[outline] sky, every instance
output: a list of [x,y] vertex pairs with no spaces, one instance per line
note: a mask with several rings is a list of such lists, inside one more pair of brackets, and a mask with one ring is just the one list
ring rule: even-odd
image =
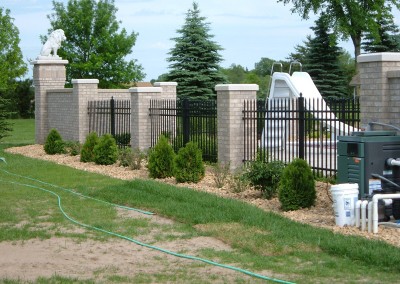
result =
[[[240,65],[251,70],[261,58],[266,57],[279,61],[285,59],[294,49],[296,45],[303,43],[307,35],[314,35],[310,27],[314,25],[317,17],[312,15],[309,20],[302,20],[299,15],[290,13],[291,5],[285,5],[274,0],[197,0],[200,11],[200,15],[206,18],[210,28],[210,34],[214,35],[213,40],[220,45],[223,49],[220,53],[224,60],[220,66],[227,68],[233,64]],[[175,42],[170,39],[179,35],[175,32],[183,26],[187,11],[192,8],[193,0],[115,0],[115,5],[118,10],[116,17],[121,22],[120,27],[126,29],[128,33],[133,32],[138,33],[137,41],[127,59],[136,59],[138,63],[142,65],[146,74],[144,81],[149,81],[168,71],[168,53],[174,46]],[[47,35],[50,25],[47,15],[51,14],[53,6],[51,0],[1,0],[0,6],[10,10],[15,26],[19,29],[21,42],[20,46],[25,60],[34,59],[38,56],[42,46],[39,35]],[[347,41],[338,44],[352,54],[354,53],[351,42]],[[26,77],[32,77],[31,67]],[[68,0],[57,0],[66,4]]]

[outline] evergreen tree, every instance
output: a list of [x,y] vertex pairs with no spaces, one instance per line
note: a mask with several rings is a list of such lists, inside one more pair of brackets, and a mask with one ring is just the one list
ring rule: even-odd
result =
[[329,33],[329,23],[326,16],[323,13],[317,21],[316,19],[316,26],[311,28],[315,34],[315,38],[311,38],[309,42],[309,48],[307,54],[306,63],[303,69],[309,73],[318,89],[323,97],[340,97],[346,95],[346,82],[345,77],[340,67],[339,58],[341,54],[341,49],[338,47],[336,38],[333,33]]
[[99,79],[99,87],[104,88],[112,88],[121,87],[125,84],[139,81],[143,79],[144,75],[141,65],[137,64],[136,60],[125,61],[125,57],[131,53],[136,41],[137,34],[133,32],[128,34],[126,30],[119,27],[120,22],[116,18],[117,9],[114,4],[114,0],[69,0],[66,6],[61,2],[53,1],[54,13],[48,16],[51,26],[49,33],[53,30],[59,29],[63,29],[67,38],[57,54],[70,61],[66,67],[67,75],[67,82],[72,79],[91,78]]
[[193,2],[193,8],[188,10],[186,16],[185,23],[182,28],[176,31],[181,36],[171,39],[175,41],[175,46],[169,52],[170,57],[166,60],[172,63],[169,65],[170,71],[167,77],[168,81],[174,81],[178,83],[177,90],[177,95],[181,98],[189,97],[192,98],[210,98],[215,97],[214,89],[216,84],[225,82],[224,76],[220,72],[220,68],[219,63],[223,60],[218,52],[223,49],[219,45],[212,40],[213,36],[209,33],[210,29],[209,24],[205,22],[206,18],[201,16],[197,3]]
[[380,52],[396,52],[400,51],[400,46],[396,36],[399,32],[399,28],[394,22],[393,16],[389,11],[383,10],[376,16],[378,28],[375,33],[370,32],[366,33],[362,46],[365,52],[369,53]]

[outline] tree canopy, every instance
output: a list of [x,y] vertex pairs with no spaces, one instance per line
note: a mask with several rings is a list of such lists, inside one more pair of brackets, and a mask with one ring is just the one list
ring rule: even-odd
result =
[[13,24],[13,19],[10,15],[10,10],[4,9],[0,7],[0,75],[0,94],[11,90],[15,87],[15,83],[16,79],[23,76],[27,71],[27,65],[23,60],[23,56],[21,50],[19,46],[20,41],[18,28]]
[[175,40],[175,45],[169,52],[170,57],[166,60],[172,63],[168,66],[170,70],[167,76],[168,81],[174,81],[178,83],[177,90],[178,97],[205,98],[210,98],[215,97],[214,89],[216,84],[223,83],[226,81],[224,77],[221,73],[219,63],[223,60],[219,52],[222,48],[212,40],[213,36],[209,33],[210,29],[205,17],[200,16],[200,11],[197,3],[194,2],[192,8],[187,11],[185,22],[181,29],[177,30],[179,36],[171,40]]
[[63,43],[61,48],[58,53],[63,58],[69,60],[67,67],[67,80],[86,78],[94,78],[99,79],[99,86],[102,88],[114,88],[142,80],[144,75],[142,66],[134,59],[127,61],[126,56],[132,53],[132,48],[135,44],[136,40],[138,34],[133,32],[129,34],[124,28],[120,29],[119,22],[116,18],[117,9],[114,4],[114,0],[69,0],[66,6],[61,2],[53,1],[53,7],[54,13],[48,15],[51,26],[49,33],[53,30],[60,29],[64,30],[67,40]]
[[363,33],[368,32],[377,37],[378,25],[375,17],[383,10],[387,8],[390,13],[392,5],[399,9],[400,7],[400,1],[396,0],[344,0],[340,1],[334,0],[279,0],[277,1],[286,4],[291,2],[294,6],[292,11],[300,14],[304,18],[308,18],[310,12],[316,13],[323,12],[329,17],[329,20],[336,32],[346,38],[350,37],[353,43],[356,57],[361,53],[361,42]]

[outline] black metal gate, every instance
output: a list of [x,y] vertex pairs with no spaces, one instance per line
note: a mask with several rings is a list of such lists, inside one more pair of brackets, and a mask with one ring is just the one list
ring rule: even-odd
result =
[[115,139],[119,147],[130,147],[131,143],[131,100],[116,100],[112,97],[110,100],[92,101],[88,101],[89,130],[89,132],[96,132],[100,136],[106,134],[111,134]]

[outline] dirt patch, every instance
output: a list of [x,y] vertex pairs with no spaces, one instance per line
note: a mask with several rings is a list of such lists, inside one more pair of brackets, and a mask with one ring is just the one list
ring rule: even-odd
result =
[[[117,240],[105,243],[93,241],[87,241],[79,243],[71,239],[57,238],[46,240],[31,240],[23,242],[0,242],[0,278],[33,280],[40,276],[64,275],[81,279],[92,278],[100,280],[107,276],[115,274],[124,275],[131,278],[142,273],[149,275],[162,271],[171,271],[171,275],[179,273],[177,267],[194,265],[188,261],[147,249],[122,240]],[[288,212],[281,211],[279,200],[275,198],[271,200],[264,199],[259,191],[252,189],[248,189],[236,194],[228,184],[219,189],[215,187],[210,169],[207,169],[205,178],[197,184],[176,184],[175,179],[165,179],[163,182],[207,192],[223,197],[238,199],[254,205],[266,211],[272,211],[296,221],[309,224],[313,226],[326,228],[336,233],[362,236],[369,239],[382,240],[400,248],[400,240],[398,236],[398,229],[379,227],[379,234],[369,234],[353,227],[336,227],[328,184],[318,182],[316,187],[317,195],[316,205],[312,208]],[[78,156],[58,155],[46,155],[42,145],[31,145],[22,147],[8,148],[7,152],[49,161],[79,169],[126,180],[138,178],[148,178],[148,174],[145,168],[133,171],[116,165],[106,166],[100,166],[93,163],[81,163]],[[198,238],[194,239],[158,243],[162,247],[177,252],[193,253],[203,248],[212,248],[230,251],[230,247],[214,238]],[[204,278],[214,274],[219,276],[209,279],[223,279],[227,281],[238,278],[238,273],[214,267],[205,266],[196,268],[196,277],[204,272]],[[160,224],[169,224],[174,221],[157,216],[149,217],[140,214],[140,218],[149,218]],[[131,211],[120,211],[123,217],[139,217],[138,213]],[[147,241],[153,237],[147,236]]]

